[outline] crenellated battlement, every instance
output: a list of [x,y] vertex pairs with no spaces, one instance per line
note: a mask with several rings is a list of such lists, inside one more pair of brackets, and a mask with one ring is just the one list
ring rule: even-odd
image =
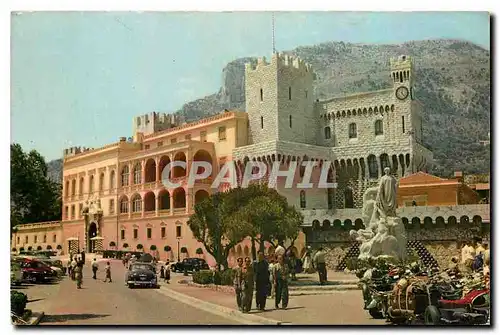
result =
[[405,68],[412,67],[413,63],[412,57],[407,55],[401,55],[397,57],[391,57],[390,60],[390,67],[393,69],[400,69]]
[[82,152],[82,147],[78,147],[74,146],[76,147],[71,147],[64,149],[64,156],[72,156],[78,154]]
[[259,58],[256,65],[249,63],[245,63],[245,71],[248,72],[252,71],[256,71],[264,67],[272,65],[282,68],[283,67],[292,67],[300,71],[307,72],[312,72],[312,66],[299,57],[295,57],[287,54],[281,53],[274,53],[269,64],[264,56]]
[[181,125],[184,121],[180,116],[172,114],[153,112],[141,115],[134,118],[133,122],[133,126],[134,134],[139,132],[146,135]]

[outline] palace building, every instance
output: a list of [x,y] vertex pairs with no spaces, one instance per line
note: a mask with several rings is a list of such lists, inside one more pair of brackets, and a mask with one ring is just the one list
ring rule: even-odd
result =
[[[186,223],[193,210],[193,205],[207,197],[213,190],[209,187],[223,163],[232,160],[237,164],[239,184],[246,162],[259,161],[269,166],[278,161],[284,170],[290,163],[317,162],[312,172],[312,180],[316,180],[325,162],[333,163],[327,181],[337,183],[337,189],[313,189],[284,188],[284,178],[279,178],[276,187],[289,203],[304,212],[304,229],[295,245],[295,252],[300,255],[306,244],[314,243],[317,238],[312,230],[317,223],[349,220],[353,223],[361,216],[362,196],[367,188],[376,185],[386,166],[399,178],[406,178],[420,171],[425,172],[432,164],[432,152],[422,144],[422,104],[418,102],[414,89],[415,73],[411,56],[400,56],[390,60],[390,71],[386,74],[393,86],[388,89],[342,96],[322,101],[315,99],[313,86],[314,76],[312,67],[300,59],[274,52],[269,63],[262,57],[255,67],[247,63],[245,70],[246,112],[228,111],[187,124],[172,115],[153,113],[134,118],[132,138],[121,137],[118,142],[96,149],[69,148],[64,151],[63,176],[63,206],[62,221],[21,225],[13,237],[12,248],[60,248],[65,252],[81,250],[143,250],[171,260],[186,257],[195,257],[200,248],[204,252],[203,245],[195,239]],[[188,188],[186,170],[176,166],[170,173],[170,178],[182,185],[175,188],[166,188],[161,181],[163,168],[171,161],[184,161],[187,165],[187,172],[194,161],[210,162],[213,167],[212,176],[198,182]],[[249,255],[250,241],[245,241],[232,250],[230,258]],[[304,175],[304,167],[299,167],[294,176],[298,183]],[[404,206],[414,194],[408,191],[400,204]],[[209,263],[214,263],[210,255],[204,255]],[[420,198],[411,198],[419,204]]]

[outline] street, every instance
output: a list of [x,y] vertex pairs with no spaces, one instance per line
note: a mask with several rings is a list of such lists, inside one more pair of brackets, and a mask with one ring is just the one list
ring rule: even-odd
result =
[[159,293],[156,289],[130,289],[124,285],[125,269],[121,263],[113,262],[112,267],[113,283],[104,283],[104,264],[100,262],[100,269],[97,280],[92,280],[92,272],[89,266],[84,267],[84,277],[82,289],[76,289],[76,283],[65,277],[59,284],[45,285],[23,285],[19,290],[27,294],[30,302],[26,307],[32,310],[45,312],[45,316],[39,325],[237,325],[235,321],[211,314],[184,304]]

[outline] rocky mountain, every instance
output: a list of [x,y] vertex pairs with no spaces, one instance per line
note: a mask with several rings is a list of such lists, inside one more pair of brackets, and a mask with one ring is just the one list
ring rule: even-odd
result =
[[[424,106],[423,114],[424,122],[424,143],[434,152],[435,168],[431,173],[445,177],[451,176],[454,171],[460,170],[467,174],[490,173],[490,145],[484,146],[478,142],[487,139],[490,128],[490,52],[472,43],[458,40],[425,40],[392,45],[364,44],[355,44],[340,42],[330,42],[317,45],[300,47],[284,53],[300,57],[311,64],[316,74],[316,79],[314,85],[315,95],[319,100],[343,94],[388,88],[392,85],[389,79],[389,58],[404,54],[412,56],[416,70],[416,96]],[[177,113],[183,115],[188,122],[221,112],[224,108],[245,111],[244,63],[256,62],[256,58],[240,58],[226,65],[222,72],[222,86],[217,93],[186,103]]]
[[55,182],[60,183],[61,183],[62,177],[62,159],[57,159],[51,161],[47,163],[47,178]]

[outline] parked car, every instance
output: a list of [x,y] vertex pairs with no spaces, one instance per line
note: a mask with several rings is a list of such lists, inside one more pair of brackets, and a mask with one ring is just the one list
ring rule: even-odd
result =
[[176,272],[194,272],[202,270],[209,270],[209,266],[208,265],[204,259],[196,258],[187,258],[179,262],[177,262],[171,265],[171,271]]
[[33,283],[42,282],[52,282],[57,280],[58,276],[56,272],[50,268],[50,266],[39,260],[33,259],[26,259],[18,261],[23,273],[23,280]]
[[129,270],[127,273],[126,283],[129,288],[133,288],[137,286],[157,287],[157,279],[156,270],[154,266],[150,263],[143,263],[137,261],[130,265]]
[[65,268],[60,260],[56,260],[46,259],[40,261],[50,266],[50,268],[56,272],[58,276],[62,277],[65,273],[66,272],[66,268]]
[[21,284],[23,280],[23,273],[19,263],[16,262],[11,260],[11,284],[13,284],[17,286]]

